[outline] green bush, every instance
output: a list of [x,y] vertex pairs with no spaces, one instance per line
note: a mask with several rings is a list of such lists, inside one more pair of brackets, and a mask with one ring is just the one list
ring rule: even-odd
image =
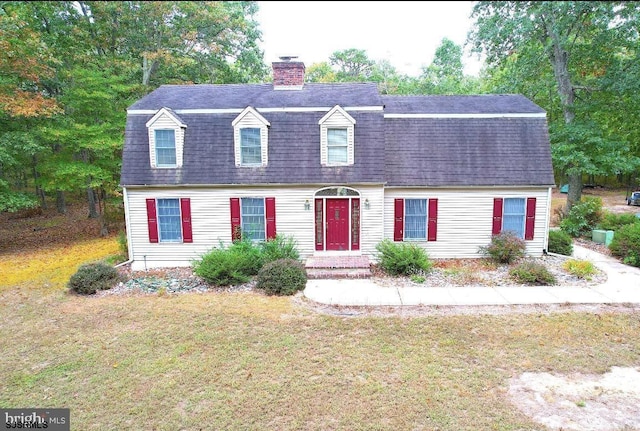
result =
[[582,236],[589,235],[602,219],[602,202],[601,198],[595,197],[586,197],[579,202],[573,205],[569,213],[560,223],[560,228],[565,232],[574,238]]
[[548,271],[544,265],[530,261],[525,261],[520,263],[516,266],[510,269],[509,273],[512,278],[521,283],[533,285],[552,285],[556,283],[556,280],[554,275]]
[[566,271],[575,276],[582,279],[591,280],[592,276],[596,273],[596,269],[592,262],[583,260],[571,259],[564,262],[562,266]]
[[291,295],[305,288],[307,280],[307,274],[304,266],[299,260],[284,258],[286,259],[279,259],[266,263],[258,273],[256,287],[263,290],[270,295]]
[[72,291],[79,294],[94,294],[99,290],[106,290],[111,288],[120,278],[118,271],[112,266],[102,263],[93,263],[80,266],[76,272],[71,276],[67,286]]
[[207,253],[199,260],[193,263],[194,273],[211,284],[221,286],[225,286],[241,284],[248,282],[251,276],[256,275],[262,266],[262,256],[259,248],[248,239],[234,242],[230,247],[226,248],[222,246],[213,249]]
[[553,253],[569,256],[571,256],[573,252],[573,240],[570,235],[565,232],[561,230],[550,230],[548,240],[548,252]]
[[398,275],[409,276],[415,274],[421,274],[429,272],[432,267],[432,263],[429,259],[426,251],[417,244],[413,243],[396,243],[386,238],[375,246],[378,253],[378,259],[380,267],[387,273],[391,275]]
[[276,237],[261,243],[260,248],[261,251],[263,264],[279,259],[288,259],[299,260],[299,253],[297,249],[297,242],[293,237],[278,235]]
[[640,218],[636,217],[635,214],[627,213],[617,214],[609,212],[605,212],[600,222],[598,223],[597,228],[603,230],[608,230],[617,231],[624,226],[628,225],[632,225],[636,223],[640,223]]
[[609,245],[609,248],[614,256],[621,258],[625,264],[634,265],[632,266],[640,267],[640,223],[636,223],[624,226],[617,230],[612,241]]
[[510,231],[505,231],[493,236],[489,245],[480,247],[480,253],[500,263],[511,263],[521,258],[525,255],[526,245],[523,239],[519,238],[516,234]]

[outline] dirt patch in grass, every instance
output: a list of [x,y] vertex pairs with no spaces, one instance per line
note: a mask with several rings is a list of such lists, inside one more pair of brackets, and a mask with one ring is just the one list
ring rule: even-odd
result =
[[510,380],[509,396],[516,407],[534,420],[552,429],[584,431],[603,431],[640,429],[640,368],[626,367],[614,367],[609,371],[601,375],[583,374],[556,375],[546,372],[527,372]]

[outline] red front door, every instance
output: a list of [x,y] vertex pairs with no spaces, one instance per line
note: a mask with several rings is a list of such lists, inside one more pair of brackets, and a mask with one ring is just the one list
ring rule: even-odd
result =
[[349,214],[349,199],[326,199],[326,250],[349,250],[350,219]]

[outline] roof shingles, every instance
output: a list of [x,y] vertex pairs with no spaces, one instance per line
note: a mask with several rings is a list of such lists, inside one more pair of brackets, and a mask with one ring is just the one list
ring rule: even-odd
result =
[[[554,183],[546,118],[542,116],[527,118],[474,118],[472,114],[544,114],[543,110],[525,97],[517,95],[457,96],[380,96],[374,84],[306,84],[303,90],[274,90],[270,84],[252,85],[207,85],[163,86],[131,105],[130,111],[167,109],[180,110],[180,118],[186,125],[182,169],[155,169],[150,167],[148,134],[145,124],[153,115],[129,113],[126,124],[121,184],[126,186],[139,185],[322,184],[385,183],[390,186],[503,186],[549,185]],[[269,161],[266,167],[236,167],[234,161],[233,130],[232,123],[237,113],[200,114],[187,112],[196,109],[243,109],[249,106],[256,108],[297,108],[367,107],[384,105],[384,110],[355,110],[348,112],[355,120],[355,162],[353,166],[323,167],[320,163],[320,129],[318,122],[327,111],[299,112],[271,110],[261,113],[270,124],[268,141]],[[388,114],[469,114],[468,118],[384,118]]]

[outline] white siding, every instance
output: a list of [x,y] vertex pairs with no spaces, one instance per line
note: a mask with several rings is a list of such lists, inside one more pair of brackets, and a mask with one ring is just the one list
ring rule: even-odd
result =
[[393,240],[394,234],[394,198],[438,198],[437,242],[414,241],[423,246],[431,258],[466,258],[483,257],[478,252],[480,246],[486,246],[490,242],[492,234],[493,208],[494,198],[536,198],[536,205],[534,239],[526,242],[528,255],[540,256],[546,247],[549,224],[550,188],[491,189],[385,189],[385,204],[384,237]]
[[157,167],[156,163],[155,140],[155,130],[166,129],[173,129],[175,133],[176,159],[176,163],[177,167],[181,167],[183,163],[183,158],[184,128],[180,127],[169,115],[163,114],[156,119],[148,128],[149,137],[150,155],[150,163],[152,167]]
[[[159,267],[187,266],[212,248],[219,246],[221,242],[226,245],[231,244],[230,197],[275,197],[276,213],[276,233],[295,237],[302,259],[315,253],[313,204],[315,192],[322,187],[305,186],[297,187],[197,188],[170,189],[166,188],[129,188],[125,190],[127,198],[125,206],[128,225],[127,229],[130,241],[130,257],[133,261],[133,268],[138,270],[146,268]],[[149,243],[146,207],[146,198],[190,198],[192,221],[193,243]],[[375,245],[383,238],[383,186],[367,186],[355,189],[361,193],[361,253],[371,256],[375,253]],[[367,211],[364,205],[365,199],[369,200],[370,207]],[[307,199],[310,203],[310,210],[303,209]]]
[[350,165],[354,164],[354,126],[353,119],[345,115],[342,110],[334,110],[330,115],[324,118],[320,125],[321,129],[321,165],[327,165],[327,130],[330,128],[347,128],[347,164]]

